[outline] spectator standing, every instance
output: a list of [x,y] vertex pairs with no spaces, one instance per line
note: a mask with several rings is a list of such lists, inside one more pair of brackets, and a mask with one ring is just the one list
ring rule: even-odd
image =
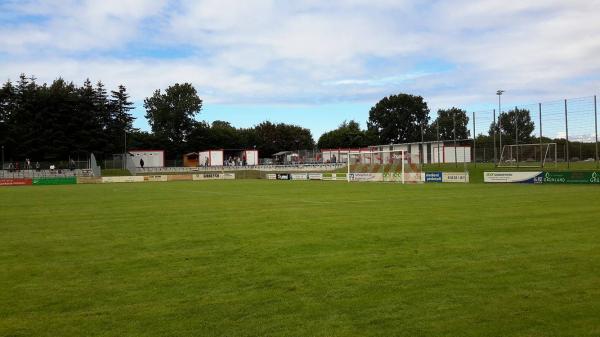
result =
[[141,168],[143,169],[144,167],[144,162],[143,158],[141,158],[139,163]]

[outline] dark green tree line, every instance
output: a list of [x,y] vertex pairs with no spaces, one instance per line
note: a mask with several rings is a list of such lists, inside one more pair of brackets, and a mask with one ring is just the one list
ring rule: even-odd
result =
[[38,84],[35,78],[21,75],[15,84],[7,80],[0,90],[0,143],[4,146],[6,159],[20,160],[27,158],[34,160],[59,160],[79,155],[83,157],[93,153],[100,156],[123,151],[123,133],[133,131],[132,123],[134,119],[130,113],[133,107],[125,88],[121,86],[109,96],[101,82],[94,86],[87,79],[81,87],[60,78],[49,84]]

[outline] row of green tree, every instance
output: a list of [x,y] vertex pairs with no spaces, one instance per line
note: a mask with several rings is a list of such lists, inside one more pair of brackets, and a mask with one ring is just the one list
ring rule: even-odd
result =
[[[124,85],[108,92],[101,82],[93,84],[88,79],[81,87],[59,78],[50,84],[37,84],[35,78],[22,75],[16,83],[7,81],[0,90],[0,142],[4,147],[7,158],[45,160],[59,159],[92,153],[104,159],[115,153],[123,153],[125,147],[143,149],[165,149],[170,159],[179,158],[184,153],[210,148],[240,149],[257,148],[264,157],[279,151],[314,148],[315,143],[309,130],[299,126],[280,123],[263,122],[251,128],[237,128],[225,121],[216,121],[210,124],[198,119],[203,103],[195,88],[189,83],[171,85],[165,91],[157,90],[144,100],[145,116],[151,128],[150,132],[133,129],[132,103]],[[362,130],[356,121],[343,122],[337,129],[324,133],[316,145],[320,149],[329,148],[362,147],[367,145],[470,138],[469,118],[465,110],[454,108],[439,110],[435,119],[431,120],[429,107],[421,96],[399,94],[383,98],[370,110],[366,128]],[[513,110],[500,115],[498,126],[491,125],[487,136],[479,135],[481,142],[495,134],[502,134],[506,144],[517,137],[522,142],[530,142],[534,126],[528,110]]]
[[0,90],[0,140],[7,158],[21,159],[30,158],[37,160],[52,159],[63,159],[70,155],[74,156],[94,152],[114,153],[123,148],[124,134],[132,131],[133,118],[129,112],[134,108],[123,85],[109,92],[101,82],[94,85],[88,80],[80,87],[59,78],[50,84],[37,84],[34,78],[21,75],[17,83],[7,81]]
[[176,84],[163,91],[158,90],[145,100],[146,117],[151,127],[151,132],[140,131],[133,127],[134,118],[131,112],[134,108],[125,87],[121,86],[109,92],[101,82],[93,84],[87,79],[81,87],[59,78],[50,84],[38,84],[35,78],[22,75],[16,83],[8,81],[0,88],[0,140],[6,160],[58,160],[80,156],[84,158],[92,152],[99,158],[109,159],[114,154],[123,153],[125,149],[165,149],[169,159],[181,158],[181,154],[208,148],[258,148],[266,157],[283,149],[314,148],[315,144],[309,129],[282,123],[263,122],[251,128],[236,128],[224,121],[216,121],[211,124],[195,120],[202,108],[202,101],[191,83]]

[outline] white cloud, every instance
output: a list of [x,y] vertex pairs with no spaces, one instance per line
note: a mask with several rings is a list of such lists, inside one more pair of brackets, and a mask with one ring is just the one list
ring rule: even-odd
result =
[[[273,0],[199,0],[163,1],[151,0],[69,1],[7,1],[0,9],[16,18],[13,22],[0,25],[0,77],[14,78],[23,71],[48,81],[60,76],[81,82],[86,77],[111,83],[125,83],[138,100],[174,82],[190,81],[213,102],[242,103],[276,103],[362,101],[374,102],[384,95],[405,91],[422,95],[435,106],[464,105],[489,101],[493,106],[495,89],[507,88],[507,99],[521,102],[591,94],[600,87],[600,39],[600,21],[595,18],[600,2],[575,0],[567,2],[558,0],[536,1],[499,0],[471,1],[346,0],[331,2],[312,0],[285,2]],[[184,57],[162,57],[172,49],[188,51]],[[118,57],[122,52],[137,53],[131,48],[142,48],[142,57]],[[428,63],[448,65],[448,69],[428,69]],[[143,52],[143,48],[162,51],[157,55]],[[37,16],[41,20],[17,20],[21,17]]]

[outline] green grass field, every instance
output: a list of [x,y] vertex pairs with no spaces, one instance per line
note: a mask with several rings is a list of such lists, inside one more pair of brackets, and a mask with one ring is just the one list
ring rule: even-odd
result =
[[0,188],[0,336],[458,336],[600,336],[600,189],[596,186],[505,185],[445,185],[349,184],[342,182],[294,182],[245,180],[221,181]]

